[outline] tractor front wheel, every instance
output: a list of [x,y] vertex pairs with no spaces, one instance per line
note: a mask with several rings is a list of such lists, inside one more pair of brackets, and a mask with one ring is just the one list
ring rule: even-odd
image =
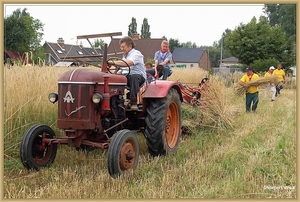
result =
[[174,89],[170,89],[167,96],[161,99],[154,99],[150,100],[149,105],[147,109],[146,126],[145,134],[146,138],[146,142],[148,147],[149,153],[153,156],[165,155],[175,153],[181,136],[181,127],[182,123],[181,116],[181,103],[180,98],[178,92]]
[[135,169],[137,167],[139,154],[139,149],[138,140],[135,133],[129,130],[125,129],[124,130],[118,131],[113,137],[108,149],[108,166],[109,174],[114,178],[116,178],[125,172],[131,170]]
[[56,156],[57,150],[57,144],[51,144],[44,142],[45,137],[51,139],[55,137],[55,133],[49,126],[41,124],[36,124],[29,128],[24,134],[21,141],[20,149],[20,153],[21,161],[25,168],[39,171],[41,167],[46,167],[50,166],[53,162]]

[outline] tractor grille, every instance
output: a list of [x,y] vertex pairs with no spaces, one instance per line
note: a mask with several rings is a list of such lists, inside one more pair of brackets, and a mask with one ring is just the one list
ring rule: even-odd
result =
[[92,92],[90,92],[92,86],[88,85],[76,84],[72,83],[72,84],[68,83],[66,84],[59,84],[58,86],[59,90],[58,113],[58,118],[61,119],[76,119],[85,120],[90,118],[89,105],[91,105],[91,96]]

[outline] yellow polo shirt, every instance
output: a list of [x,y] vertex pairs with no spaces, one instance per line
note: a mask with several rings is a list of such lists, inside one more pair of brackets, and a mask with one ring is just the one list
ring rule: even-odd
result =
[[268,72],[266,72],[264,76],[264,77],[268,77],[272,75],[273,74],[271,74]]
[[279,69],[275,69],[273,72],[273,74],[277,75],[278,79],[279,82],[284,81],[283,76],[284,78],[285,74],[284,70],[280,69],[279,71]]
[[[246,83],[250,81],[250,80],[254,80],[259,78],[258,74],[256,74],[254,73],[250,78],[246,73],[240,80],[245,83]],[[250,86],[247,90],[248,93],[254,93],[258,92],[258,86]]]

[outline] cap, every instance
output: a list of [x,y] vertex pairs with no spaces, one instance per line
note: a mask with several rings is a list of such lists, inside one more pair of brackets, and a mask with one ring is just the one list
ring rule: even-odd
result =
[[250,67],[248,67],[247,66],[246,71],[252,71],[254,70]]
[[271,70],[275,70],[275,68],[276,67],[272,66],[268,69]]

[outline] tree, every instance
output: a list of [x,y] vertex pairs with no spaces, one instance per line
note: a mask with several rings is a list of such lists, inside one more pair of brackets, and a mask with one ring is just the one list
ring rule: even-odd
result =
[[45,60],[46,56],[45,51],[43,46],[41,46],[36,49],[35,50],[33,55],[30,55],[33,57],[29,59],[31,59],[35,62],[33,63],[36,64],[40,66],[44,66],[45,64]]
[[295,48],[296,46],[296,4],[265,4],[264,7],[264,12],[267,16],[267,19],[270,25],[273,27],[280,25],[281,26],[283,31],[286,33],[286,37],[287,41],[293,43],[294,48],[293,49],[293,55],[292,61],[294,61],[290,63],[295,64],[296,62],[296,56],[295,58],[296,52]]
[[274,58],[268,58],[270,59],[260,60],[256,60],[250,65],[254,67],[255,67],[255,71],[258,72],[264,72],[268,70],[268,67],[273,66],[276,68],[277,64],[281,62],[279,61]]
[[147,18],[144,18],[141,30],[141,38],[150,38],[151,34],[150,29],[150,24],[149,26]]
[[176,46],[177,47],[182,47],[178,39],[174,39],[170,38],[169,43],[169,48],[171,52],[173,52]]
[[193,43],[190,41],[186,42],[183,42],[181,45],[181,47],[186,48],[197,48],[197,46],[195,42]]
[[14,52],[21,53],[29,52],[30,51],[34,51],[40,48],[40,43],[42,39],[44,29],[43,28],[44,24],[41,23],[40,20],[32,18],[30,14],[26,12],[28,9],[24,8],[21,13],[20,9],[15,10],[11,15],[4,19],[4,45],[5,49],[10,50]]
[[257,24],[255,16],[247,25],[241,23],[236,29],[231,32],[227,33],[224,38],[224,44],[227,50],[243,64],[249,65],[255,61],[255,60],[275,58],[280,61],[286,63],[286,65],[290,65],[291,63],[293,44],[288,40],[287,42],[285,32],[282,30],[280,25],[275,27],[271,27],[263,16],[261,16]]
[[291,38],[292,36],[295,41],[296,29],[296,4],[265,4],[263,9],[265,14],[267,15],[267,19],[269,23],[272,27],[274,27],[278,25],[281,25],[282,29],[286,34],[287,39]]
[[[211,65],[211,67],[218,67],[220,66],[221,54],[221,43],[222,37],[219,41],[215,41],[213,44],[213,46],[203,46],[200,48],[206,49],[208,52],[209,58]],[[226,58],[231,56],[231,55],[224,47],[222,50],[222,58]]]
[[132,20],[128,27],[128,36],[132,36],[132,35],[137,33],[137,25],[136,20],[133,16],[132,19]]
[[104,44],[105,44],[104,40],[100,39],[101,40],[97,39],[95,40],[93,45],[95,46],[93,47],[100,47],[103,51],[104,49]]

